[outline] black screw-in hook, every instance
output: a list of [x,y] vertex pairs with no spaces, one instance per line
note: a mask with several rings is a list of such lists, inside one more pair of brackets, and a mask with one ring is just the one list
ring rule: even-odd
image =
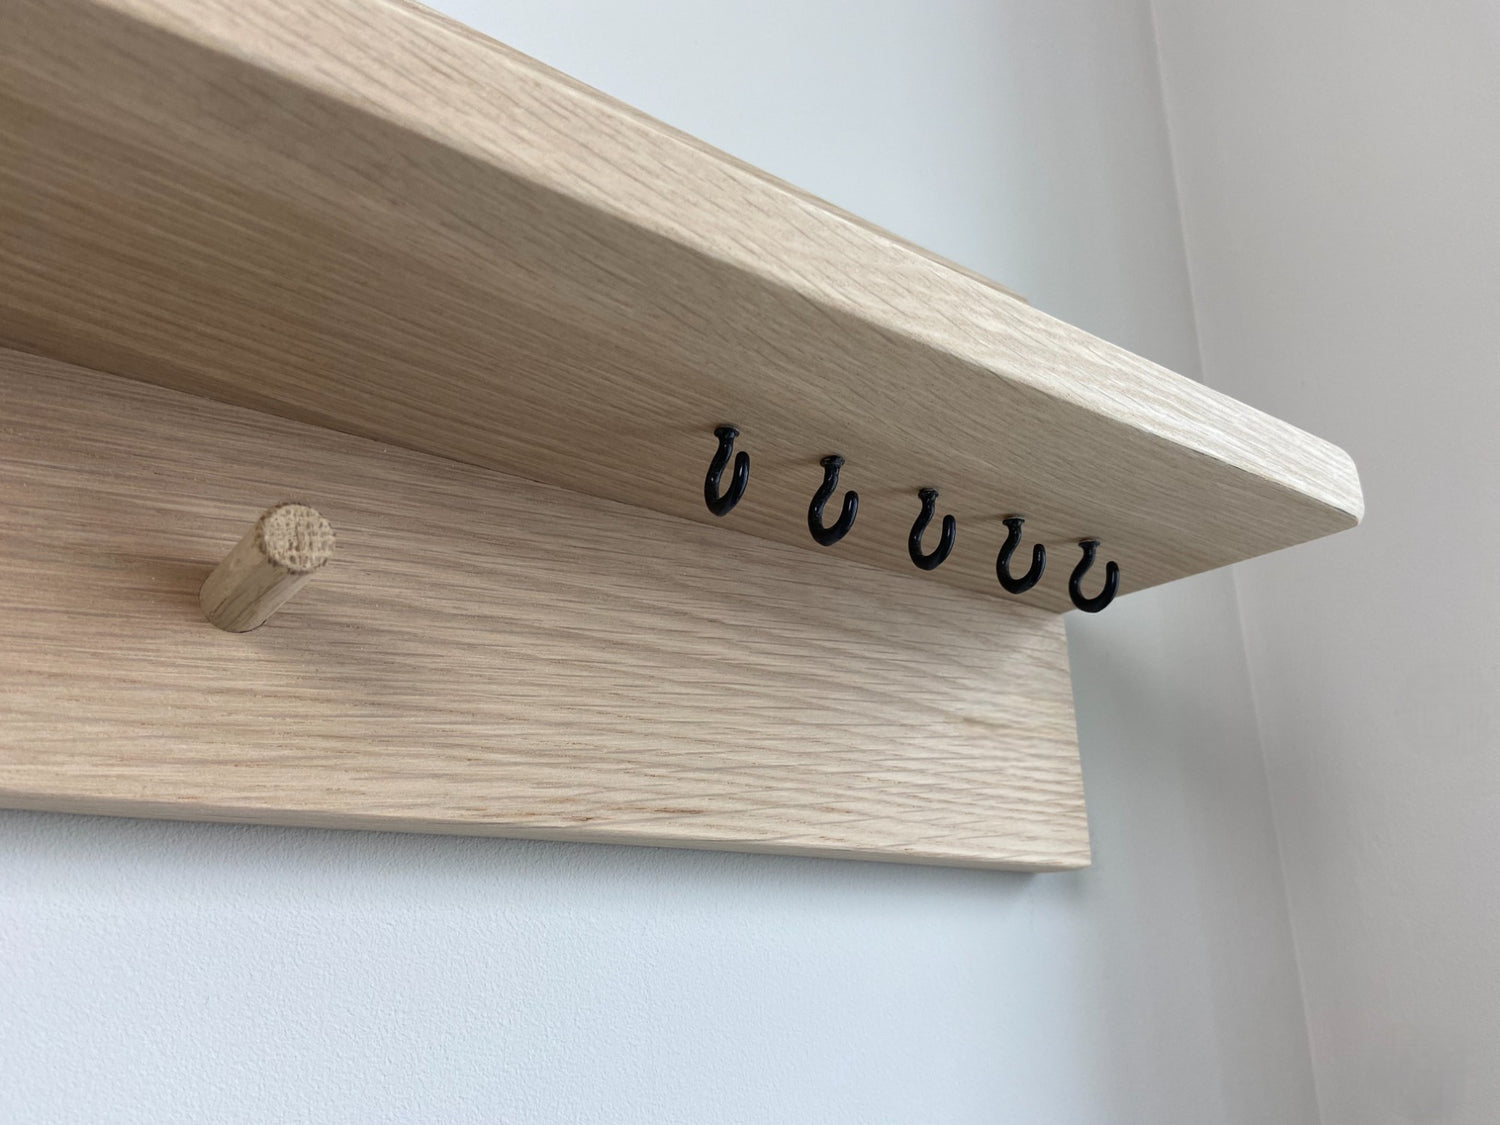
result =
[[939,494],[935,488],[921,488],[918,493],[923,507],[912,527],[908,541],[909,554],[913,563],[921,569],[930,571],[943,563],[952,551],[956,537],[956,519],[950,514],[943,516],[941,536],[937,547],[929,554],[923,553],[921,544],[923,533],[932,519],[935,511],[935,504]]
[[1101,593],[1091,598],[1084,597],[1081,590],[1081,579],[1093,564],[1100,542],[1096,538],[1079,541],[1083,553],[1079,562],[1075,567],[1069,579],[1069,594],[1074,605],[1083,612],[1098,613],[1109,605],[1117,593],[1119,580],[1119,568],[1114,561],[1107,562],[1104,587]]
[[707,507],[714,514],[721,517],[729,513],[742,498],[747,487],[750,467],[748,453],[742,451],[736,456],[731,483],[724,495],[719,494],[721,476],[729,462],[735,439],[740,435],[736,427],[726,425],[717,427],[713,432],[719,441],[719,446],[711,462],[705,479],[704,496]]
[[1001,521],[1008,527],[1007,537],[998,555],[996,569],[999,582],[1006,591],[1014,595],[1022,594],[1034,587],[1043,576],[1046,563],[1046,548],[1040,543],[1033,545],[1031,566],[1027,573],[1019,577],[1011,577],[1009,566],[1014,551],[1019,546],[1024,518],[1017,516],[1010,516]]
[[843,538],[851,529],[858,511],[858,493],[853,490],[847,491],[843,499],[841,513],[832,526],[823,526],[823,513],[825,505],[837,486],[840,470],[844,464],[844,458],[837,455],[830,455],[821,459],[820,463],[824,470],[824,480],[812,498],[808,512],[808,525],[811,535],[821,546],[831,546]]

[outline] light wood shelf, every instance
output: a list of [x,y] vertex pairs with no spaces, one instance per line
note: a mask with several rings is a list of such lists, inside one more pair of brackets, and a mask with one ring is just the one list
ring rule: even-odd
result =
[[[1090,857],[1061,617],[749,537],[47,360],[0,351],[0,736],[0,806],[179,818],[623,842],[1039,870],[1082,866]],[[204,579],[268,502],[305,492],[337,530],[338,555],[261,630],[235,635],[208,624],[197,600]]]
[[[431,12],[397,0],[4,0],[0,11],[0,448],[0,805],[141,815],[616,841],[1044,870],[1089,862],[1062,612],[1079,540],[1098,538],[1125,594],[1341,530],[1358,523],[1364,504],[1353,462],[1334,446],[1046,315],[1010,293]],[[235,635],[205,622],[197,594],[212,567],[242,543],[205,600],[221,624],[247,626],[302,581],[243,549],[245,529],[267,505],[294,497],[317,507],[338,531],[338,556],[261,630]],[[840,483],[862,499],[853,531],[830,548],[809,536],[806,512],[830,453],[846,458]],[[722,520],[706,511],[702,479],[725,423],[753,459],[748,495]],[[928,485],[960,528],[953,557],[929,573],[907,559],[906,536]],[[994,565],[1011,514],[1027,518],[1018,568],[1038,540],[1051,549],[1046,578],[1020,597],[1002,592]]]
[[[925,253],[427,10],[380,0],[13,0],[0,7],[0,228],[0,337],[28,350],[707,523],[700,487],[718,423],[735,423],[755,461],[750,494],[725,523],[742,532],[912,575],[904,544],[922,485],[935,486],[960,525],[954,558],[923,579],[1003,597],[993,574],[1005,516],[1020,513],[1057,559],[1024,603],[1063,611],[1075,541],[1093,535],[1121,566],[1126,593],[1353,526],[1363,505],[1352,462],[1337,448],[1045,315],[992,284]],[[834,549],[814,545],[804,515],[827,453],[846,456],[845,482],[863,498],[858,527]]]

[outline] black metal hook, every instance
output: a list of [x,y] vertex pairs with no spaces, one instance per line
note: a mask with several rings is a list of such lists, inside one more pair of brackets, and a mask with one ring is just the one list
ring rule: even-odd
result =
[[1014,551],[1019,546],[1024,518],[1012,515],[1002,520],[1008,529],[1007,537],[997,557],[996,568],[998,580],[1005,590],[1014,595],[1023,594],[1036,585],[1043,575],[1046,563],[1046,547],[1040,543],[1033,545],[1031,566],[1027,573],[1019,577],[1011,577],[1009,566]]
[[711,462],[705,479],[704,496],[707,507],[714,515],[722,517],[730,512],[742,498],[747,487],[750,467],[748,453],[741,451],[736,455],[730,487],[721,496],[719,491],[722,474],[729,462],[735,439],[740,435],[736,427],[726,425],[717,427],[713,432],[719,441],[719,446]]
[[1069,595],[1074,605],[1083,612],[1098,613],[1109,605],[1117,593],[1119,581],[1119,568],[1114,561],[1107,562],[1104,586],[1101,593],[1091,598],[1085,597],[1081,590],[1081,579],[1093,564],[1100,541],[1096,539],[1088,539],[1078,542],[1083,552],[1079,562],[1075,567],[1069,579]]
[[844,458],[838,455],[830,455],[821,459],[820,463],[824,470],[824,480],[812,498],[808,512],[808,525],[811,535],[821,546],[831,546],[844,537],[852,527],[858,511],[858,493],[853,490],[847,491],[843,499],[841,512],[835,523],[830,526],[823,526],[823,513],[825,505],[837,486],[840,470],[844,464]]
[[943,563],[952,551],[956,537],[956,519],[950,514],[943,516],[941,536],[937,547],[929,554],[923,554],[921,543],[923,533],[932,519],[935,511],[935,504],[939,494],[935,488],[921,488],[918,493],[923,507],[912,527],[908,541],[909,554],[913,563],[921,569],[930,571]]

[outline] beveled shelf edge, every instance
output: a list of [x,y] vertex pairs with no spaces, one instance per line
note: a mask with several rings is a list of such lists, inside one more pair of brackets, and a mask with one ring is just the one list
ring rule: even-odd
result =
[[50,793],[11,792],[0,786],[0,809],[148,820],[469,837],[634,847],[652,847],[746,854],[1039,874],[1081,870],[1092,865],[1087,839],[1078,852],[1062,857],[1041,851],[1034,856],[1019,855],[1009,858],[970,857],[954,851],[903,851],[784,845],[753,839],[702,839],[693,837],[595,830],[541,829],[520,826],[348,813],[325,813],[264,807],[238,808]]
[[[900,546],[916,487],[933,483],[964,521],[967,555],[930,578],[990,594],[999,517],[1018,511],[1053,545],[1097,535],[1124,569],[1127,592],[1331,533],[1356,524],[1364,506],[1353,462],[1338,448],[1027,307],[1000,290],[453,22],[392,0],[17,0],[0,11],[0,79],[8,150],[23,156],[0,196],[21,252],[0,263],[0,336],[45,354],[706,522],[696,491],[713,425],[732,420],[758,451],[757,504],[740,513],[736,529],[811,549],[800,522],[820,455],[843,452],[868,502],[862,525],[839,550],[866,563],[909,574]],[[1056,567],[1029,603],[1064,610],[1063,566]]]

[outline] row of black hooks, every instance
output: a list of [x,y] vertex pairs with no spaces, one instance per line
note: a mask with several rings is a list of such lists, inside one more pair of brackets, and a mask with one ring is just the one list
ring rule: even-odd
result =
[[[733,452],[739,429],[724,424],[713,431],[719,443],[705,477],[704,496],[707,507],[715,516],[726,516],[742,499],[749,484],[750,458],[746,451]],[[844,458],[831,454],[820,459],[825,478],[812,497],[808,511],[808,528],[814,540],[824,547],[835,545],[851,531],[859,509],[859,495],[852,489],[844,493],[838,518],[826,524],[823,511],[837,489]],[[923,548],[924,535],[935,516],[939,492],[927,486],[917,491],[921,507],[907,539],[910,560],[923,571],[933,571],[947,559],[955,547],[958,523],[952,514],[943,515],[938,541],[930,551]],[[1013,514],[1002,521],[1009,531],[995,561],[998,581],[1009,594],[1020,595],[1034,588],[1044,575],[1047,561],[1047,548],[1038,542],[1032,546],[1030,567],[1018,577],[1011,572],[1012,557],[1021,543],[1024,518]],[[1100,540],[1090,538],[1078,541],[1083,554],[1070,575],[1068,586],[1071,602],[1083,612],[1098,613],[1109,605],[1118,591],[1120,571],[1113,560],[1106,562],[1103,590],[1092,597],[1083,595],[1081,582],[1096,561]],[[733,467],[727,488],[723,486],[723,476],[733,458]]]

